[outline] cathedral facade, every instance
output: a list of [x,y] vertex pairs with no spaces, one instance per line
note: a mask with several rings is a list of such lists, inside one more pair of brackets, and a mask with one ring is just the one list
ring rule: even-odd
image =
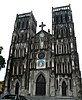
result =
[[7,66],[5,78],[5,88],[4,93],[21,95],[28,96],[51,96],[58,97],[56,96],[67,97],[65,96],[72,97],[76,97],[80,96],[81,76],[81,74],[79,66],[79,61],[77,49],[76,39],[74,29],[74,25],[72,15],[72,11],[70,5],[66,5],[68,6],[64,6],[55,8],[52,7],[52,33],[50,33],[49,29],[47,33],[43,28],[45,25],[42,21],[41,26],[40,24],[41,29],[37,34],[36,32],[37,22],[32,12],[21,14],[17,14],[12,35],[11,45],[10,46],[9,57],[7,62]]

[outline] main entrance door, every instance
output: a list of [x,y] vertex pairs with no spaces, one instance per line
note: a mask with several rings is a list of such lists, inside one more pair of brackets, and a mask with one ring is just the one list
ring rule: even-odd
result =
[[46,82],[44,76],[41,74],[40,74],[37,79],[36,82],[36,95],[41,95],[41,96],[46,94]]

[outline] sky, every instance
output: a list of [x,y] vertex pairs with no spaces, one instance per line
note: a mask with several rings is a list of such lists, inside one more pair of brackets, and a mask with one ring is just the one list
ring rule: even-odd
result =
[[[3,48],[2,54],[5,59],[6,59],[6,64],[8,59],[9,54],[9,50],[11,42],[12,35],[14,27],[15,20],[16,18],[16,14],[18,14],[27,13],[32,11],[34,15],[36,20],[37,20],[37,32],[40,31],[39,25],[40,25],[43,20],[44,24],[46,24],[46,28],[45,26],[44,29],[46,31],[48,31],[49,28],[51,33],[52,25],[52,7],[56,7],[63,6],[71,4],[71,6],[73,18],[75,33],[77,44],[77,50],[79,55],[79,59],[80,69],[82,73],[82,60],[81,62],[82,53],[81,40],[82,34],[81,30],[82,32],[82,13],[81,8],[82,10],[82,4],[81,0],[0,0],[0,46],[3,46],[4,50]],[[1,69],[0,74],[0,81],[4,80],[4,78],[6,70],[6,65],[5,68]]]

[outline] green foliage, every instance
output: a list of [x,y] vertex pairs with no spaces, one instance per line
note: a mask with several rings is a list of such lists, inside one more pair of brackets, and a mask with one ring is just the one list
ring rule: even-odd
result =
[[[2,67],[3,69],[5,66],[5,58],[2,57],[4,56],[0,55],[0,69],[0,71]],[[0,47],[0,54],[1,54],[1,52],[3,48],[4,47]]]
[[3,69],[5,66],[5,60],[2,55],[1,57],[0,55],[0,71],[2,67]]

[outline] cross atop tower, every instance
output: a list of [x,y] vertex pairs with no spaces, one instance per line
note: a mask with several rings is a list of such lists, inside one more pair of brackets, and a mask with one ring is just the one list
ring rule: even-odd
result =
[[47,25],[43,24],[43,23],[42,21],[41,25],[38,26],[42,28],[40,29],[43,30],[43,27]]

